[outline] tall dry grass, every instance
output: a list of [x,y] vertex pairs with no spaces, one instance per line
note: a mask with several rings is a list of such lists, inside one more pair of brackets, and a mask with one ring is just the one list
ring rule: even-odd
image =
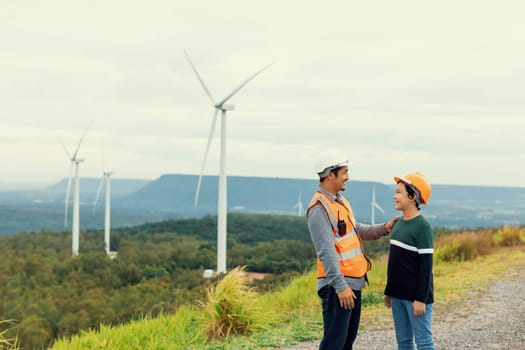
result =
[[2,320],[4,321],[0,321],[0,328],[2,329],[0,332],[0,350],[17,350],[21,349],[20,346],[19,341],[17,336],[10,338],[7,337],[7,332],[10,330],[11,326],[14,322],[13,320]]
[[495,244],[499,246],[514,246],[523,244],[525,240],[525,228],[522,227],[518,228],[506,225],[499,229],[494,235],[493,239]]
[[221,278],[217,284],[208,288],[205,301],[199,301],[198,304],[203,312],[203,321],[204,333],[208,340],[228,338],[231,335],[244,335],[256,330],[260,330],[267,326],[271,318],[257,303],[258,295],[253,287],[250,287],[248,279],[244,271],[245,267],[237,267]]
[[498,229],[486,229],[471,231],[466,231],[445,235],[440,235],[435,242],[435,261],[440,262],[469,261],[481,256],[491,253],[495,248],[503,246],[511,246],[524,244],[525,240],[524,229],[519,227],[504,226]]

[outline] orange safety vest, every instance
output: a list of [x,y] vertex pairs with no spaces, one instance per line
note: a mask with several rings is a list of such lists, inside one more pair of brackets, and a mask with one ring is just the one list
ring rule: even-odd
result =
[[[334,236],[334,243],[336,251],[339,257],[339,263],[341,272],[344,276],[357,278],[364,277],[371,267],[371,264],[365,255],[360,238],[355,229],[355,219],[350,204],[345,198],[341,197],[343,204],[337,201],[333,201],[324,194],[320,192],[316,192],[313,196],[307,210],[307,216],[309,210],[316,205],[320,204],[326,212],[328,218],[331,224],[332,231]],[[318,271],[317,277],[322,278],[326,277],[322,262],[318,257],[317,261]],[[339,232],[338,225],[338,221],[344,221],[346,228],[345,232]]]

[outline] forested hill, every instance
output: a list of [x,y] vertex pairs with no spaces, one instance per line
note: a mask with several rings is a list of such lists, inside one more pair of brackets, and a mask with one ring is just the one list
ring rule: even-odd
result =
[[[118,257],[110,261],[103,250],[103,231],[80,232],[80,257],[71,257],[71,232],[20,233],[0,237],[0,320],[16,320],[16,325],[8,335],[18,334],[25,350],[40,349],[56,338],[74,334],[83,329],[96,328],[102,323],[116,325],[144,315],[174,312],[181,304],[191,303],[202,296],[205,283],[202,277],[203,269],[216,267],[216,217],[170,221],[112,230],[111,249],[118,252]],[[229,215],[228,254],[228,268],[247,265],[249,271],[269,273],[273,276],[258,285],[260,291],[276,287],[291,277],[311,268],[316,260],[304,218],[290,216],[246,215]]]

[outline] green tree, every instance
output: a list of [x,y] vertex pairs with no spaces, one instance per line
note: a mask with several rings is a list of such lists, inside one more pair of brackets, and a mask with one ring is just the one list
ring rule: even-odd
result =
[[48,321],[42,317],[34,315],[27,315],[14,329],[18,334],[22,347],[28,350],[35,349],[39,349],[43,346],[47,346],[55,337],[54,331]]

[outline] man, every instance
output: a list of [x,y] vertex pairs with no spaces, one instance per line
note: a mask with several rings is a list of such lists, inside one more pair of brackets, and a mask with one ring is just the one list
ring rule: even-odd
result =
[[361,224],[356,222],[350,204],[339,192],[345,190],[345,183],[349,180],[348,170],[349,162],[341,151],[333,149],[327,149],[320,154],[316,164],[316,171],[320,179],[318,191],[314,194],[307,210],[307,219],[309,231],[318,257],[317,291],[322,303],[324,330],[323,338],[320,344],[319,350],[347,350],[352,348],[359,326],[361,307],[361,290],[365,287],[366,273],[370,270],[371,264],[365,255],[361,240],[370,240],[377,239],[388,234],[393,226],[397,217],[386,224],[370,225]]
[[407,350],[414,350],[414,340],[418,350],[433,350],[434,348],[431,326],[432,305],[434,301],[433,290],[432,264],[433,256],[433,231],[430,224],[419,212],[421,204],[426,205],[431,194],[431,185],[422,174],[417,172],[408,174],[403,177],[393,177],[397,185],[394,197],[395,209],[402,212],[402,216],[393,228],[390,243],[387,276],[387,284],[385,290],[385,305],[392,309],[395,330],[398,349]]

